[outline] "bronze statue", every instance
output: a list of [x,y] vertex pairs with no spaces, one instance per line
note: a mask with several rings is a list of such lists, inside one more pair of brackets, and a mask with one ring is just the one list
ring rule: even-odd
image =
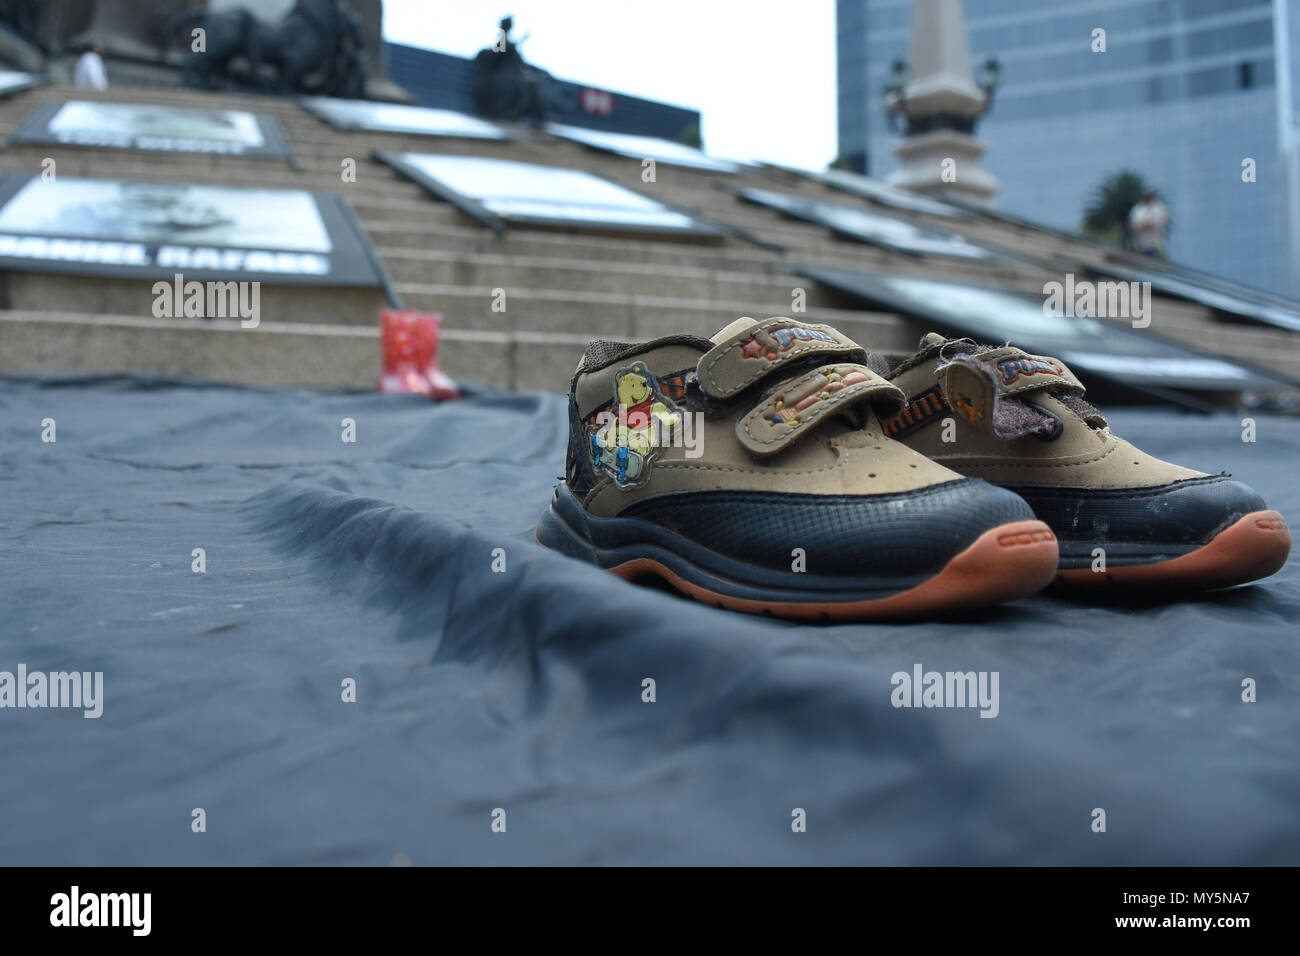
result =
[[517,45],[509,36],[514,22],[510,16],[500,20],[498,36],[492,46],[479,51],[474,60],[474,98],[475,110],[481,117],[522,121],[540,124],[545,121],[545,93],[549,75],[527,64],[520,53]]
[[22,39],[40,46],[41,42],[39,35],[42,7],[40,0],[0,0],[0,23]]
[[[301,0],[276,24],[263,23],[244,7],[213,13],[201,8],[181,12],[162,31],[158,57],[163,60],[178,44],[188,52],[182,68],[182,84],[201,89],[249,88],[284,94],[304,94],[351,98],[365,98],[368,57],[359,17],[344,0]],[[204,50],[195,52],[190,41],[196,28],[204,29]]]

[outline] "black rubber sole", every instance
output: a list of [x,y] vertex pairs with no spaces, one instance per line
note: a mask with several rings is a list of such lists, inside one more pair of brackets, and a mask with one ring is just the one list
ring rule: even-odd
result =
[[1291,536],[1286,522],[1277,511],[1264,510],[1247,514],[1234,521],[1201,546],[1169,559],[1139,563],[1113,563],[1108,556],[1105,571],[1093,571],[1092,567],[1062,568],[1057,577],[1058,584],[1082,587],[1115,586],[1151,591],[1176,590],[1209,590],[1246,584],[1272,575],[1285,565],[1291,551]]
[[630,579],[647,575],[657,576],[697,600],[740,611],[798,618],[845,618],[906,617],[991,604],[1032,593],[1047,585],[1057,568],[1056,540],[1046,525],[1036,519],[1015,521],[988,529],[931,573],[901,577],[831,579],[804,573],[780,572],[738,561],[702,547],[651,522],[634,518],[600,518],[589,515],[563,484],[556,489],[550,508],[541,516],[535,533],[539,544]]
[[722,594],[743,599],[786,601],[812,600],[843,602],[892,595],[920,584],[933,575],[924,574],[903,578],[842,580],[792,572],[783,573],[737,561],[702,547],[651,522],[634,518],[600,518],[589,515],[569,490],[561,485],[554,490],[551,507],[540,517],[535,536],[541,545],[608,570],[645,558],[653,559],[684,579]]
[[1025,500],[1038,518],[1046,522],[1058,537],[1062,571],[1092,569],[1095,548],[1103,548],[1107,567],[1133,567],[1161,564],[1197,552],[1246,515],[1266,510],[1264,500],[1250,487],[1222,475],[1187,479],[1160,486],[1136,488],[1089,488],[1004,485]]
[[1059,529],[1053,529],[1059,541],[1061,570],[1090,569],[1096,559],[1094,552],[1098,547],[1104,551],[1107,566],[1124,567],[1163,563],[1196,551],[1204,543],[1176,544],[1127,541],[1105,538],[1085,540],[1064,536]]

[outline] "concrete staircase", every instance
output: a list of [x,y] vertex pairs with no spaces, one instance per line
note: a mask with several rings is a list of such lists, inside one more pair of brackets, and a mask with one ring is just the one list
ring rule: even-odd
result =
[[[1041,261],[996,264],[908,256],[833,237],[825,230],[740,201],[723,187],[757,186],[869,207],[871,203],[779,171],[760,169],[733,177],[659,164],[654,183],[643,183],[641,161],[612,156],[526,129],[515,142],[451,140],[406,135],[338,132],[286,100],[149,88],[116,88],[101,94],[49,85],[0,101],[0,131],[8,132],[40,103],[71,98],[247,109],[277,116],[302,168],[271,160],[15,145],[0,154],[0,171],[39,172],[45,157],[55,158],[59,175],[328,190],[342,195],[370,235],[404,304],[444,314],[441,364],[452,377],[506,388],[563,390],[589,338],[643,339],[680,331],[710,334],[739,315],[791,314],[795,290],[803,290],[807,320],[833,323],[863,343],[892,350],[912,347],[924,328],[892,313],[865,311],[842,295],[797,276],[797,265],[807,263],[994,284],[1041,295],[1043,284],[1072,269],[1082,272],[1098,248],[1037,230],[980,220],[958,221],[907,213],[914,220]],[[377,312],[386,304],[378,290],[263,286],[261,326],[242,330],[236,322],[153,318],[151,280],[83,278],[14,272],[0,274],[0,372],[161,370],[242,383],[372,388],[379,371]],[[499,237],[370,157],[373,149],[492,156],[589,170],[645,194],[759,237],[769,248],[734,235],[702,241],[516,227]],[[1291,333],[1220,322],[1205,308],[1162,298],[1155,307],[1153,331],[1300,379],[1300,362]],[[343,162],[356,163],[356,182],[343,182]],[[492,311],[498,290],[504,290],[505,311]]]

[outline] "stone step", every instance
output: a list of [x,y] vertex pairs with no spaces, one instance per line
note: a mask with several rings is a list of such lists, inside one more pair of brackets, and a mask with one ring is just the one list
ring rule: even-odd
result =
[[0,373],[81,372],[154,372],[189,375],[216,381],[253,385],[374,388],[380,361],[377,327],[265,322],[256,329],[244,329],[232,320],[159,319],[137,316],[4,310],[0,315]]
[[377,247],[384,249],[438,249],[583,258],[594,263],[622,261],[725,267],[726,263],[747,262],[760,263],[776,261],[775,254],[737,239],[702,239],[619,235],[616,239],[592,233],[526,228],[509,229],[504,235],[498,235],[467,218],[459,217],[448,221],[398,222],[362,217],[361,222]]
[[[17,311],[75,312],[151,318],[156,297],[153,290],[156,279],[114,278],[49,274],[30,272],[0,272],[0,302]],[[259,290],[259,308],[263,321],[341,324],[345,325],[377,321],[378,312],[388,304],[380,289],[279,285],[263,283]]]
[[513,229],[499,236],[475,224],[457,225],[430,223],[425,226],[362,221],[382,254],[458,253],[466,255],[514,255],[577,260],[589,263],[592,268],[605,268],[607,263],[631,263],[694,267],[732,271],[766,272],[780,267],[781,259],[772,253],[738,241],[711,243],[626,238],[614,244],[603,237],[543,230]]
[[[868,245],[830,240],[814,252],[794,250],[781,255],[736,239],[712,243],[622,238],[616,242],[597,236],[515,227],[499,237],[465,219],[455,222],[400,223],[362,217],[362,224],[384,255],[406,252],[456,252],[468,255],[520,255],[577,259],[609,269],[612,263],[631,262],[669,266],[693,266],[730,271],[791,274],[792,267],[804,261],[848,269],[935,276],[936,262],[901,256]],[[1014,282],[1040,291],[1048,273],[1015,264],[991,268],[986,264],[956,260],[942,265],[942,277],[969,279],[987,284],[999,281]]]
[[504,289],[508,295],[515,288],[544,288],[654,296],[669,287],[682,297],[723,300],[787,301],[787,308],[794,307],[794,289],[802,287],[807,307],[832,304],[819,286],[779,270],[774,263],[741,271],[665,265],[661,263],[609,262],[594,270],[590,261],[573,258],[505,255],[431,248],[422,250],[386,249],[382,254],[393,282]]
[[[408,307],[443,313],[449,327],[484,332],[542,332],[647,339],[682,331],[710,334],[743,313],[761,317],[793,313],[789,277],[769,276],[747,283],[744,276],[705,273],[704,283],[730,295],[705,293],[694,297],[631,293],[614,281],[611,289],[567,289],[410,282],[394,284]],[[0,291],[11,309],[22,311],[53,311],[152,317],[154,280],[65,276],[34,273],[4,273],[0,275]],[[259,302],[263,322],[352,325],[374,321],[386,301],[376,289],[261,285]],[[897,321],[891,314],[833,307],[838,300],[810,283],[805,320],[843,326],[848,333],[880,347],[904,347],[912,343],[896,338]],[[504,312],[492,310],[497,288],[505,288]],[[689,290],[689,284],[673,282],[673,290]],[[766,290],[769,298],[754,298],[752,292]]]
[[[193,376],[214,381],[260,386],[374,390],[381,369],[378,325],[325,325],[267,322],[252,330],[228,320],[159,319],[134,316],[0,310],[0,374],[149,372]],[[511,391],[567,391],[572,373],[591,336],[530,332],[512,333],[444,329],[440,341],[439,366],[459,382],[484,384]]]
[[[237,322],[21,310],[0,311],[0,375],[45,372],[164,372],[244,384],[372,389],[379,371],[378,323],[344,325],[265,321],[256,329],[242,329]],[[440,354],[441,367],[458,380],[484,382],[504,388],[563,391],[589,337],[586,333],[516,332],[444,328]],[[1295,379],[1297,359],[1279,359],[1273,331],[1251,329],[1248,348],[1238,341],[1238,359]],[[909,348],[921,330],[919,325],[895,320],[890,340],[870,343],[883,348]],[[860,313],[858,318],[836,316],[838,327],[866,342],[863,329],[871,324],[870,314]],[[1164,335],[1205,349],[1209,343],[1165,326]],[[1232,329],[1220,329],[1218,335],[1235,335]],[[690,330],[702,333],[711,330],[706,326]]]
[[[396,287],[409,307],[442,313],[449,328],[507,332],[529,330],[563,333],[586,333],[607,339],[645,340],[682,332],[710,335],[743,314],[758,318],[792,314],[788,297],[765,302],[683,298],[615,293],[544,289],[507,289],[504,312],[493,311],[493,288],[402,283]],[[913,347],[913,335],[900,335],[900,321],[891,313],[819,307],[795,314],[800,320],[834,325],[861,342],[883,348]]]

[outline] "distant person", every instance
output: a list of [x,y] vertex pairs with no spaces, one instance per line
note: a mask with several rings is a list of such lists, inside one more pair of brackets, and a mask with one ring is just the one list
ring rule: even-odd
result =
[[1133,206],[1129,213],[1128,222],[1134,248],[1145,255],[1158,258],[1164,258],[1166,249],[1166,235],[1169,219],[1167,208],[1154,191],[1147,191],[1142,194],[1138,203]]
[[106,68],[102,55],[102,47],[97,43],[92,42],[77,60],[74,69],[74,83],[75,87],[102,90],[108,89],[109,85]]

